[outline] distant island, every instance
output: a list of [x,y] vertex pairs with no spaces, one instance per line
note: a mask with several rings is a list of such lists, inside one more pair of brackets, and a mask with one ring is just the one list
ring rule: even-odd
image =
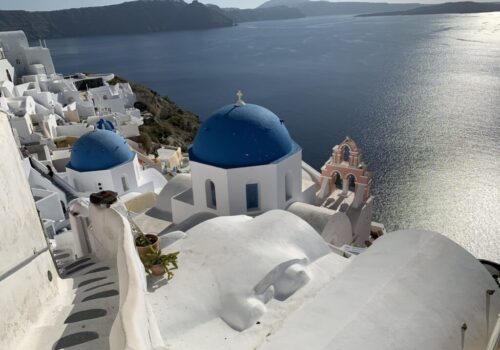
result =
[[274,7],[289,7],[299,10],[304,16],[309,17],[335,15],[352,15],[375,12],[390,11],[402,11],[412,9],[423,5],[419,3],[396,3],[374,2],[341,2],[319,1],[295,0],[270,0],[259,6],[259,9],[270,9]]
[[138,0],[115,5],[69,9],[53,11],[0,11],[0,31],[23,30],[30,40],[69,37],[112,35],[123,35],[184,30],[199,30],[234,26],[239,23],[256,21],[293,19],[306,17],[335,15],[382,16],[457,13],[470,13],[500,11],[500,3],[486,3],[464,2],[424,6],[418,3],[333,2],[325,1],[289,0],[270,0],[255,9],[221,8],[215,5],[205,5],[195,0],[189,4],[182,0]]
[[415,15],[444,14],[461,14],[472,13],[493,12],[500,11],[500,3],[488,3],[466,2],[451,2],[442,4],[421,6],[419,7],[403,11],[382,12],[358,15],[358,17],[385,16]]

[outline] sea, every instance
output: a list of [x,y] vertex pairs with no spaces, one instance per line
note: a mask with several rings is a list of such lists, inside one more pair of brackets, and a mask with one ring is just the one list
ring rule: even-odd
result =
[[111,72],[148,86],[205,119],[215,110],[236,100],[236,91],[242,89],[245,102],[260,104],[270,109],[283,119],[292,137],[303,149],[303,159],[318,170],[330,156],[332,147],[348,136],[354,139],[363,150],[363,157],[373,175],[375,206],[374,220],[384,223],[388,231],[410,228],[418,228],[438,231],[464,247],[477,257],[500,262],[500,13],[477,14],[376,17],[332,16],[276,21],[245,23],[234,27],[201,31],[191,31],[119,36],[109,36],[47,40],[58,72],[65,74],[80,72]]

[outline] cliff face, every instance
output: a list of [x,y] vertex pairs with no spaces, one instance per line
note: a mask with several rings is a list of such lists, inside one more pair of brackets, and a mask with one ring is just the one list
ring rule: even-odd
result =
[[[162,97],[158,93],[143,85],[133,82],[129,82],[136,96],[137,100],[135,106],[143,112],[144,120],[144,124],[140,128],[141,136],[133,140],[141,143],[147,152],[151,153],[162,145],[176,146],[181,147],[183,151],[186,151],[188,146],[192,143],[200,125],[200,121],[196,115],[179,107],[167,97]],[[118,77],[109,83],[126,82],[123,78]]]
[[102,35],[131,34],[178,30],[193,30],[232,26],[234,22],[222,13],[197,2],[189,4],[179,0],[159,0],[157,1],[133,1],[115,5],[96,7],[79,8],[54,11],[33,12],[23,11],[0,11],[0,31],[23,30],[29,39],[91,36]]

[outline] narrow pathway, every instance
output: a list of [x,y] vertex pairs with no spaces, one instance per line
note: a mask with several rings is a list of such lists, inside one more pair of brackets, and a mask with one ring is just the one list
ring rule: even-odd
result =
[[29,336],[33,340],[26,349],[53,350],[109,350],[109,334],[119,307],[118,281],[116,267],[109,262],[96,262],[92,256],[85,257],[73,262],[69,262],[70,255],[67,251],[55,250],[54,255],[61,278],[72,284],[71,296],[67,299],[73,301],[64,305],[49,305],[50,310],[45,313],[43,318]]

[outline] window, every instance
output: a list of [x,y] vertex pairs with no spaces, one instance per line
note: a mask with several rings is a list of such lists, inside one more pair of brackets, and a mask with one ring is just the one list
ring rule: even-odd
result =
[[129,190],[129,186],[128,186],[126,177],[124,176],[121,177],[121,178],[123,190],[125,192]]
[[9,70],[6,70],[7,79],[11,82],[12,82],[12,78],[10,74]]
[[353,175],[348,175],[347,179],[348,183],[348,187],[349,191],[355,192],[356,185],[355,182],[356,179],[355,178]]
[[206,196],[206,204],[208,208],[217,209],[216,192],[215,186],[214,182],[210,180],[206,180],[205,184]]
[[288,201],[292,198],[292,182],[290,174],[286,174],[285,177],[285,200]]
[[20,59],[16,59],[16,63],[17,65],[21,64],[21,60]]
[[252,210],[259,209],[259,199],[258,184],[254,183],[255,184],[247,184],[246,187],[246,194],[247,210]]
[[348,146],[346,146],[348,145],[344,146],[343,151],[343,157],[344,161],[349,161],[350,155],[350,150]]
[[336,188],[341,189],[343,188],[343,180],[340,174],[341,173],[335,172],[333,175],[335,183]]

